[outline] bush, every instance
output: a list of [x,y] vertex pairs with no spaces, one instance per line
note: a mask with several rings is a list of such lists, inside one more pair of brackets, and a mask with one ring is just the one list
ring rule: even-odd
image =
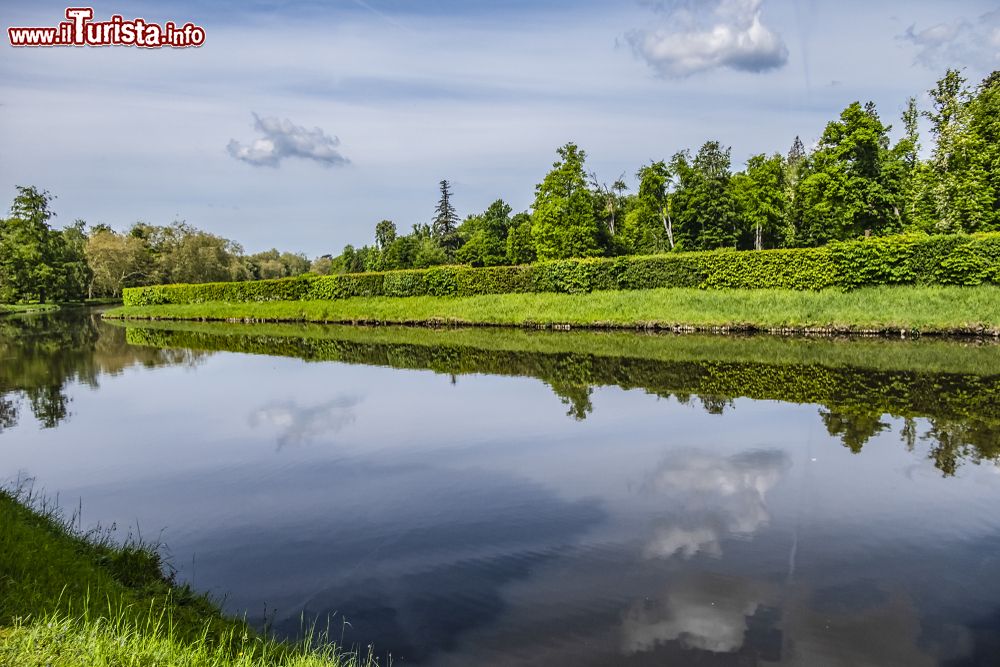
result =
[[864,286],[906,284],[975,285],[1000,282],[1000,233],[934,236],[911,234],[832,243],[823,247],[779,250],[680,252],[659,255],[559,260],[526,265],[477,268],[465,266],[438,266],[427,269],[319,276],[310,275],[273,280],[130,288],[123,291],[124,305],[131,306],[227,301],[232,302],[300,300],[326,300],[365,296],[468,296],[484,294],[542,292],[580,293],[589,291],[678,287],[816,290],[834,288],[847,290]]

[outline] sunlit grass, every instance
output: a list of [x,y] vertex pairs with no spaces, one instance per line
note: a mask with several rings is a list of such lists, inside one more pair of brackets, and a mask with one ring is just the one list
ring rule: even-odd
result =
[[323,301],[297,301],[226,303],[221,302],[120,308],[109,312],[107,316],[130,318],[421,324],[434,323],[539,326],[635,327],[768,330],[972,332],[1000,333],[1000,287],[926,287],[902,286],[865,288],[853,291],[729,290],[668,289],[594,292],[587,294],[531,293],[450,298],[434,297],[378,297]]
[[58,508],[21,486],[14,490],[0,490],[0,666],[63,665],[70,667],[100,665],[254,666],[258,665],[349,666],[371,664],[370,655],[360,660],[327,642],[327,634],[307,633],[302,643],[291,645],[262,636],[240,619],[225,618],[212,601],[173,581],[157,547],[129,537],[117,542],[110,531],[81,532],[73,517],[66,519]]

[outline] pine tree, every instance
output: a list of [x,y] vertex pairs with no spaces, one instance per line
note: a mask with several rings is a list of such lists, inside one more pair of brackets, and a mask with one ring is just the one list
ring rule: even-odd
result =
[[448,180],[441,180],[440,185],[441,194],[432,223],[433,236],[440,246],[445,249],[450,259],[457,248],[459,239],[456,233],[459,218],[455,208],[451,202],[451,187]]
[[787,156],[787,164],[797,166],[806,158],[806,152],[803,144],[799,136],[796,136]]

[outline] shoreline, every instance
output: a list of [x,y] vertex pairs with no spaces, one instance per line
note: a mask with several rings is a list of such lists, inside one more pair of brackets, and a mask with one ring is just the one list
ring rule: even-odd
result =
[[301,641],[281,641],[256,631],[244,619],[223,612],[217,601],[176,580],[161,544],[143,542],[131,534],[116,540],[111,530],[98,527],[86,531],[78,525],[78,514],[68,517],[47,498],[21,486],[0,488],[0,665],[60,665],[82,667],[93,664],[209,664],[221,667],[263,667],[277,664],[299,667],[373,667],[373,657],[351,653],[333,644],[321,633],[308,635]]
[[240,323],[314,323],[368,326],[477,327],[563,330],[622,330],[733,335],[892,337],[929,336],[1000,339],[1000,287],[909,287],[869,287],[849,292],[830,291],[802,292],[787,290],[705,290],[678,288],[569,294],[547,293],[488,295],[465,297],[360,297],[322,301],[216,302],[121,307],[102,314],[108,319],[188,321]]

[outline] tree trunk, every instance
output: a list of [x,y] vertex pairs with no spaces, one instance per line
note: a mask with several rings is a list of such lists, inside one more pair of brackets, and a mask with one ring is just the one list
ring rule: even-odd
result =
[[661,218],[666,232],[668,237],[668,241],[672,250],[675,246],[672,230],[672,220],[668,213],[665,210],[661,212]]

